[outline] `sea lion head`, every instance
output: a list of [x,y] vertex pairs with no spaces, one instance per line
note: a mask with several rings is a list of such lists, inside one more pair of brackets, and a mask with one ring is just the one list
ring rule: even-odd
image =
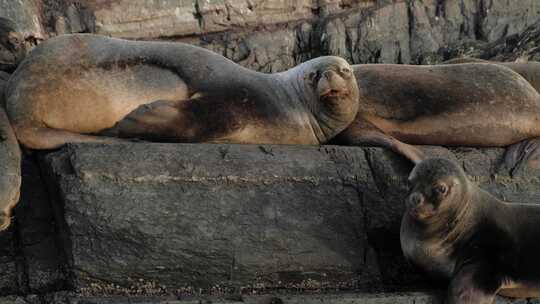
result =
[[410,189],[406,201],[407,214],[418,221],[426,221],[435,217],[441,218],[440,214],[447,214],[460,209],[467,201],[467,197],[469,190],[469,182],[463,169],[456,163],[447,159],[439,158],[432,158],[423,161],[416,165],[410,174],[408,180]]
[[11,21],[7,19],[0,17],[0,70],[8,71],[10,72],[14,70],[26,55],[26,49],[24,39],[21,33],[16,30],[16,25]]
[[299,69],[298,85],[303,87],[301,97],[314,116],[320,130],[320,134],[316,134],[320,142],[325,142],[336,135],[348,126],[354,119],[358,111],[359,103],[359,93],[357,84],[353,70],[346,60],[335,56],[326,56],[313,59],[302,64],[298,67]]

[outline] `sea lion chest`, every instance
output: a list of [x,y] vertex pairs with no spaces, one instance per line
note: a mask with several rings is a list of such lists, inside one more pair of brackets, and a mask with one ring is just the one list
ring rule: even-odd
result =
[[417,266],[436,276],[447,278],[451,277],[454,271],[455,265],[455,259],[450,256],[451,248],[444,246],[440,239],[426,239],[420,228],[405,215],[401,227],[400,240],[403,253],[406,258]]

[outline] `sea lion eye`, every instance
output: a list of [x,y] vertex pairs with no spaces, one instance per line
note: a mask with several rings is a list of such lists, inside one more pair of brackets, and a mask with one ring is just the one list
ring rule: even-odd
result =
[[342,66],[341,71],[342,73],[346,75],[351,74],[352,72],[349,68],[343,67]]
[[320,71],[312,71],[309,75],[309,79],[313,82],[315,83],[316,82],[319,80],[321,74]]
[[437,194],[441,195],[445,195],[447,193],[448,189],[448,187],[447,186],[443,184],[438,184],[440,185],[436,185],[434,189]]
[[21,41],[20,40],[18,36],[14,33],[10,33],[8,36],[9,41],[12,45],[16,45],[20,44]]

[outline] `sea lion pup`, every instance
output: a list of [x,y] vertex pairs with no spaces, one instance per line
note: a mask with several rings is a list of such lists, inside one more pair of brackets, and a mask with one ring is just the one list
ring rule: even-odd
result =
[[540,297],[540,263],[537,259],[540,255],[540,205],[526,204],[511,204],[503,202],[478,187],[468,179],[461,167],[448,159],[434,158],[423,161],[415,166],[409,177],[410,190],[406,200],[406,212],[402,220],[400,240],[403,252],[406,258],[433,275],[451,279],[448,291],[448,304],[485,304],[492,303],[496,294],[511,297]]
[[406,157],[416,163],[424,158],[422,151],[413,145],[469,146],[480,147],[502,147],[515,144],[506,156],[506,165],[514,173],[533,156],[539,153],[536,137],[540,136],[540,96],[532,86],[520,75],[505,67],[496,64],[466,64],[421,66],[386,64],[353,65],[360,92],[360,106],[357,116],[351,125],[336,137],[334,143],[349,145],[376,145],[386,147]]
[[12,72],[22,60],[26,54],[26,47],[24,41],[24,37],[17,30],[17,26],[13,22],[8,19],[0,17],[0,70],[3,71]]
[[519,74],[523,77],[540,93],[540,62],[533,61],[525,62],[509,62],[491,61],[477,58],[467,57],[460,57],[445,61],[441,64],[450,64],[473,63],[487,63],[496,64],[507,67],[511,69]]
[[345,60],[338,57],[323,57],[311,60],[283,73],[267,74],[252,71],[206,49],[182,43],[130,41],[85,34],[58,36],[41,44],[32,51],[12,76],[7,86],[7,111],[18,139],[25,146],[35,149],[52,149],[69,142],[105,142],[116,141],[114,137],[94,136],[101,134],[161,141],[304,144],[322,144],[342,130],[353,120],[358,108],[358,90],[352,69]]

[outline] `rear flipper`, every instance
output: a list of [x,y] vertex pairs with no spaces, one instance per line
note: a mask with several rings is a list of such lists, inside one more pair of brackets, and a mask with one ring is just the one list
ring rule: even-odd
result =
[[540,137],[529,139],[517,143],[512,145],[507,148],[504,157],[504,164],[510,171],[511,176],[517,176],[522,175],[527,167],[535,168],[536,169],[540,169]]
[[337,136],[335,141],[342,144],[360,146],[377,146],[385,148],[403,156],[415,164],[416,164],[426,158],[425,154],[417,147],[400,141],[391,136],[386,134],[368,122],[361,122],[355,121],[344,131]]
[[63,130],[44,127],[27,127],[15,126],[15,132],[18,140],[25,146],[32,149],[42,150],[55,149],[60,147],[68,143],[109,143],[125,141],[117,138],[104,137],[82,134]]

